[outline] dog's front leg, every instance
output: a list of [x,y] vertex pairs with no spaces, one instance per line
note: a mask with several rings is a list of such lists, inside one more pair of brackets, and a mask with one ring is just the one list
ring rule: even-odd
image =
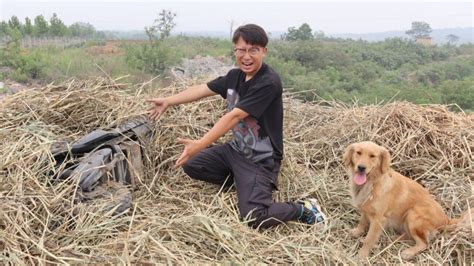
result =
[[370,251],[378,241],[382,232],[384,227],[385,227],[386,220],[387,219],[382,216],[377,216],[373,218],[369,216],[370,222],[369,230],[365,239],[362,247],[359,252],[359,257],[364,259],[368,257]]
[[355,228],[351,229],[350,233],[353,237],[357,238],[361,236],[365,231],[369,225],[369,221],[366,215],[364,214],[362,214],[362,215],[357,226]]

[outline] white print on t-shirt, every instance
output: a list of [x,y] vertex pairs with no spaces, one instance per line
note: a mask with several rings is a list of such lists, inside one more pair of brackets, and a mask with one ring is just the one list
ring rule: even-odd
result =
[[[230,145],[236,150],[252,161],[256,162],[269,157],[273,155],[273,148],[270,140],[268,136],[261,139],[259,137],[259,132],[260,126],[255,118],[251,116],[249,116],[242,120],[232,129],[234,138]],[[230,112],[239,101],[239,94],[233,89],[227,89],[227,111]]]

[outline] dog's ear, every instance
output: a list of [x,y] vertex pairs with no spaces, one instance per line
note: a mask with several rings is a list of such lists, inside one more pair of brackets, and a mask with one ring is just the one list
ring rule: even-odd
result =
[[382,174],[384,174],[389,171],[390,166],[391,162],[391,157],[389,152],[386,148],[382,147],[380,147],[381,151],[380,156],[380,170]]
[[352,155],[354,151],[354,144],[351,144],[346,148],[342,158],[343,159],[343,163],[346,169],[353,165],[352,159]]

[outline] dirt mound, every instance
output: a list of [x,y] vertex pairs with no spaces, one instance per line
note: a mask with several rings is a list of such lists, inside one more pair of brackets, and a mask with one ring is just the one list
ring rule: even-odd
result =
[[[49,178],[54,166],[49,148],[54,141],[74,139],[96,128],[107,127],[143,113],[148,107],[144,100],[157,95],[176,93],[176,86],[154,90],[143,85],[128,87],[118,81],[101,80],[71,81],[62,85],[21,92],[5,97],[0,103],[0,179],[0,256],[5,264],[44,263],[108,263],[237,264],[357,264],[356,255],[360,245],[359,241],[350,237],[348,232],[356,223],[359,215],[352,206],[341,159],[343,151],[348,144],[362,140],[371,140],[388,148],[393,157],[393,167],[424,185],[436,198],[450,217],[458,217],[462,211],[474,205],[472,194],[472,179],[474,175],[474,116],[461,113],[451,113],[446,106],[419,106],[404,102],[375,106],[347,106],[333,102],[317,104],[304,103],[285,94],[285,156],[279,181],[279,189],[274,195],[277,201],[290,201],[307,197],[317,198],[328,215],[330,223],[324,228],[291,223],[265,230],[253,230],[239,219],[235,189],[227,190],[214,185],[192,180],[172,166],[183,148],[175,143],[177,137],[200,138],[225,111],[222,99],[218,97],[170,109],[156,125],[157,138],[149,148],[145,174],[139,181],[140,189],[133,192],[134,204],[126,215],[114,216],[88,209],[73,213],[75,181],[52,183]],[[431,248],[410,261],[417,264],[450,264],[469,265],[473,264],[472,234],[464,232],[443,232],[431,240]],[[381,239],[380,248],[374,250],[370,261],[391,264],[404,263],[399,254],[407,246],[402,242],[392,241],[386,236],[394,236],[394,232],[388,231]]]
[[9,79],[5,79],[7,80],[0,81],[0,100],[9,94],[13,94],[24,90],[40,88],[41,86],[38,82],[23,84],[25,83],[19,83],[15,81]]
[[204,78],[221,76],[226,74],[229,70],[235,67],[231,61],[227,58],[221,57],[221,58],[209,56],[205,57],[198,56],[192,59],[183,59],[183,60],[180,66],[174,67],[171,71],[171,75],[174,76],[175,80],[179,82],[189,82],[189,80],[203,79]]
[[124,54],[124,50],[120,47],[120,43],[116,41],[108,41],[103,45],[98,45],[87,47],[86,50],[87,53],[93,55],[122,55]]

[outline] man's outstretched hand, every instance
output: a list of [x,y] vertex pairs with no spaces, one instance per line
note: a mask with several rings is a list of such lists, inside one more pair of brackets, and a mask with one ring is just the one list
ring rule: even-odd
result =
[[168,101],[164,98],[156,98],[148,100],[145,101],[154,105],[150,108],[148,110],[150,118],[151,119],[155,121],[159,119],[161,116],[167,109],[169,105]]
[[184,145],[184,149],[181,155],[178,159],[175,164],[176,167],[179,167],[183,165],[192,157],[198,153],[205,148],[201,142],[197,140],[185,139],[178,138],[177,141],[179,144],[183,144]]

